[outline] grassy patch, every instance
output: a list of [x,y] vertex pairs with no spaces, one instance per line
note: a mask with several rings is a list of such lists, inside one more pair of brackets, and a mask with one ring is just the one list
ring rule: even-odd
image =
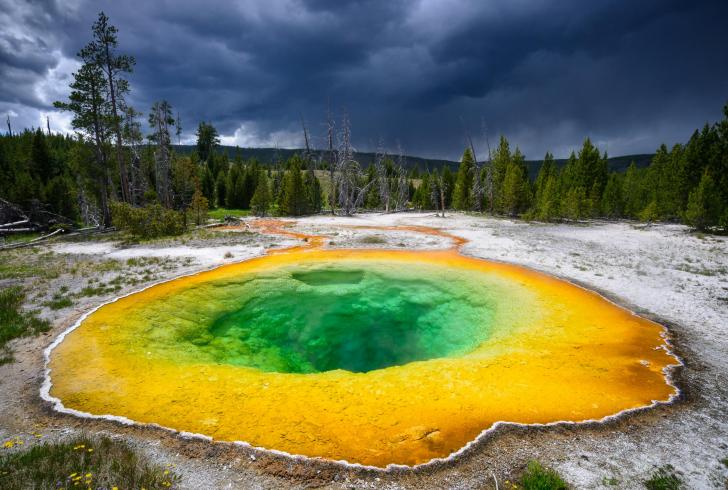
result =
[[76,296],[80,297],[84,297],[101,296],[115,292],[121,289],[121,286],[117,284],[108,286],[103,284],[98,285],[100,286],[94,286],[88,285],[78,292]]
[[208,217],[212,219],[218,220],[222,220],[227,216],[238,217],[242,217],[249,216],[251,212],[250,210],[237,209],[219,208],[208,211]]
[[44,303],[44,306],[47,306],[53,310],[57,310],[72,306],[73,302],[69,297],[60,295],[59,293],[55,294],[51,300]]
[[719,461],[727,468],[728,468],[728,457],[724,458]]
[[0,245],[7,245],[28,242],[37,238],[41,236],[41,233],[37,232],[29,232],[25,233],[10,233],[4,236],[2,241],[0,241]]
[[7,346],[8,341],[16,338],[40,333],[49,330],[50,326],[49,321],[39,319],[35,314],[28,312],[22,311],[22,305],[25,299],[25,294],[21,287],[11,287],[0,290],[0,364],[4,364],[12,360],[12,355]]
[[676,473],[672,465],[667,464],[656,469],[648,480],[644,481],[644,486],[650,490],[678,490],[683,488],[682,481]]
[[125,443],[105,437],[100,438],[81,436],[74,438],[67,442],[42,444],[21,452],[17,452],[0,457],[0,487],[7,490],[38,488],[77,488],[114,489],[167,489],[176,484],[178,478],[171,470],[146,462]]
[[537,461],[530,461],[527,466],[526,470],[520,479],[520,488],[527,490],[567,490],[566,482],[552,469],[545,468]]

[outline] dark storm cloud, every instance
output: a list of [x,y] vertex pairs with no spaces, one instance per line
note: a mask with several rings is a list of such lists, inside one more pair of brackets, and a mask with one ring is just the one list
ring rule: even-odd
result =
[[195,1],[68,1],[24,2],[0,0],[0,111],[16,113],[18,122],[37,125],[37,111],[49,111],[53,97],[64,95],[76,52],[88,40],[90,27],[99,9],[105,10],[119,30],[122,50],[137,57],[137,66],[132,78],[131,104],[144,111],[154,100],[165,98],[180,110],[188,139],[199,120],[211,120],[227,138],[243,145],[299,144],[299,117],[304,114],[313,132],[318,134],[328,101],[337,112],[345,108],[352,122],[355,142],[360,149],[370,149],[381,136],[391,144],[398,139],[409,153],[457,158],[463,144],[464,125],[477,135],[485,125],[491,138],[503,132],[530,157],[539,159],[548,148],[562,156],[588,135],[612,155],[653,151],[659,143],[684,141],[694,128],[719,117],[722,104],[728,100],[728,3],[722,0],[689,2],[665,0],[625,1],[462,0],[356,1],[299,0],[255,2]]

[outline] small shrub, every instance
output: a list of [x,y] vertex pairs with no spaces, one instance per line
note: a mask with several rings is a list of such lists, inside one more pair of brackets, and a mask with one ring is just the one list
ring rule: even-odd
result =
[[25,299],[25,294],[21,287],[11,287],[0,290],[0,365],[12,361],[12,356],[6,344],[11,340],[20,337],[36,334],[50,330],[50,323],[46,320],[39,319],[34,313],[26,312],[22,310],[22,305]]
[[682,480],[676,475],[673,465],[668,464],[658,468],[654,471],[649,479],[644,482],[645,487],[650,490],[678,490],[683,488]]
[[174,235],[178,235],[184,232],[184,220],[182,214],[176,211],[168,209],[156,204],[141,208],[137,208],[125,203],[116,202],[111,204],[112,224],[118,229],[129,234],[133,237],[143,239]]
[[530,461],[525,472],[521,477],[520,481],[521,487],[525,490],[566,490],[567,486],[563,479],[552,469],[545,468],[537,461]]
[[0,486],[6,490],[16,490],[32,488],[121,488],[169,489],[178,481],[178,477],[168,469],[145,461],[125,443],[113,440],[108,437],[93,437],[79,436],[67,442],[40,444],[24,451],[13,453],[0,457]]
[[73,305],[73,301],[69,298],[56,293],[52,298],[53,299],[43,304],[53,310],[57,310],[65,308]]

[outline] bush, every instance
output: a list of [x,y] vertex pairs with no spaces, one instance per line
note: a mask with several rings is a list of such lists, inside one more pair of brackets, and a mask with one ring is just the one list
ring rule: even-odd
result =
[[129,488],[164,489],[172,487],[179,478],[168,469],[144,461],[125,443],[113,440],[108,437],[94,437],[78,436],[66,442],[41,444],[24,451],[13,453],[0,457],[0,486],[7,490],[35,488],[114,488],[125,489]]
[[6,345],[12,339],[48,331],[50,328],[50,323],[46,320],[39,319],[33,313],[29,313],[22,310],[22,305],[25,299],[25,294],[20,287],[11,287],[0,290],[0,365],[4,364],[12,360],[12,356]]
[[134,207],[126,203],[115,202],[111,204],[112,222],[116,228],[136,238],[153,238],[172,235],[180,235],[184,230],[184,220],[182,214],[176,211],[167,209],[158,204],[154,204],[141,208]]
[[553,470],[545,468],[537,461],[532,461],[528,463],[527,468],[520,481],[521,485],[524,490],[566,490],[567,488],[565,481]]

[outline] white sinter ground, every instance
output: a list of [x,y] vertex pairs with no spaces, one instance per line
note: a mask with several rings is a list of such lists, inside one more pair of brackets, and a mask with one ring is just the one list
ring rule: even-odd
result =
[[[441,218],[430,214],[361,214],[348,218],[323,215],[298,219],[293,229],[307,233],[329,235],[328,247],[379,247],[399,249],[445,248],[450,240],[411,232],[353,228],[341,225],[368,226],[419,225],[435,227],[469,240],[461,252],[477,257],[512,262],[570,279],[597,290],[640,313],[654,315],[670,324],[686,362],[682,377],[689,395],[687,400],[603,428],[509,433],[463,457],[462,461],[430,472],[394,474],[342,474],[317,484],[329,488],[481,488],[492,484],[491,474],[506,475],[532,457],[557,470],[575,488],[603,488],[608,479],[616,479],[619,488],[639,488],[657,466],[672,464],[690,488],[726,488],[728,469],[720,460],[728,457],[728,238],[693,234],[685,226],[594,222],[578,225],[539,224],[454,214]],[[215,233],[207,237],[129,246],[111,242],[87,241],[49,245],[50,250],[70,261],[157,258],[157,263],[125,268],[123,274],[139,278],[101,296],[80,297],[73,306],[55,311],[44,309],[42,315],[54,321],[54,331],[46,338],[25,338],[14,343],[18,362],[0,367],[0,423],[0,437],[11,437],[43,414],[29,413],[26,405],[37,399],[37,388],[23,381],[42,377],[42,349],[66,326],[85,311],[117,295],[134,291],[144,284],[264,254],[265,248],[287,246],[298,242],[289,238],[260,236],[254,233]],[[267,488],[302,485],[259,470],[254,454],[233,464],[185,458],[175,451],[159,447],[157,432],[141,437],[136,433],[125,436],[157,460],[176,460],[182,488]],[[66,274],[52,280],[35,301],[41,304],[62,286],[71,293],[79,291],[86,283]],[[96,275],[101,283],[119,275],[119,270]],[[154,268],[154,277],[145,275],[148,268]]]

